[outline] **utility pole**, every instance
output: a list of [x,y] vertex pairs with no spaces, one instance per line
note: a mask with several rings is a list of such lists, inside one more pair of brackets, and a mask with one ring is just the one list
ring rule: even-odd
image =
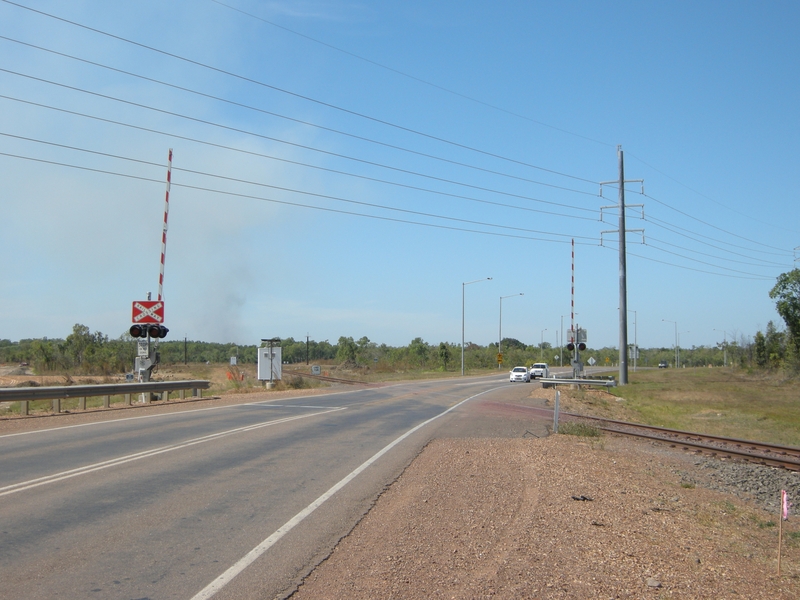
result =
[[[641,182],[643,187],[643,180],[624,180],[624,157],[621,145],[617,147],[618,153],[618,159],[619,177],[617,181],[601,182],[601,197],[602,195],[602,185],[607,184],[617,183],[619,190],[618,208],[619,212],[619,224],[618,228],[619,240],[619,366],[619,385],[626,385],[628,381],[627,312],[627,294],[626,237],[625,210],[625,182]],[[602,219],[602,208],[614,208],[612,207],[601,207],[601,221]],[[613,233],[613,231],[600,233],[602,241],[602,233]],[[630,231],[644,231],[640,229]]]

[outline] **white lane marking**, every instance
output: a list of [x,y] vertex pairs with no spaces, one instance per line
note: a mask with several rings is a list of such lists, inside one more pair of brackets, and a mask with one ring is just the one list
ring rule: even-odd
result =
[[93,464],[0,488],[0,497],[97,471],[173,451],[214,440],[230,435],[252,431],[265,427],[320,415],[346,409],[338,407],[314,413],[283,418],[257,424],[245,426],[196,438],[177,444],[149,450]]
[[[468,386],[485,385],[488,383],[496,383],[493,381],[475,381],[471,382],[458,383],[455,385],[461,387]],[[504,382],[506,379],[504,376],[503,378]]]
[[255,561],[283,537],[287,533],[311,514],[326,501],[395,446],[426,425],[454,410],[470,400],[499,388],[494,388],[476,394],[465,399],[435,416],[419,424],[397,438],[375,454],[310,504],[253,549],[192,598],[191,600],[207,600],[211,598],[246,568]]
[[[235,408],[245,406],[255,406],[274,402],[282,400],[286,402],[287,398],[277,398],[246,403],[193,409],[152,415],[144,415],[84,423],[51,428],[0,435],[0,439],[11,437],[36,434],[82,427],[110,424],[134,420],[164,417],[171,417],[183,415],[190,413]],[[301,396],[294,399],[300,400],[308,398],[318,398],[320,395],[310,395],[308,396]],[[344,394],[349,392],[333,392],[324,394],[325,397]],[[362,391],[360,390],[350,390],[353,391]]]

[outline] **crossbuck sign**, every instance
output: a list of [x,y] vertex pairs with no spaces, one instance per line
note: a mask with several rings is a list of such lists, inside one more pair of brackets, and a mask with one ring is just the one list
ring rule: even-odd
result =
[[164,301],[134,301],[132,304],[132,320],[133,324],[146,323],[164,324]]

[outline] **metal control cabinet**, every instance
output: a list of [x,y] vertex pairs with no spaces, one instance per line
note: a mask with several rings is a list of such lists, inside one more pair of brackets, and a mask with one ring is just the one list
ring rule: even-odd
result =
[[258,349],[258,379],[262,381],[278,381],[282,379],[281,369],[282,363],[282,349],[277,345],[272,347],[262,347]]

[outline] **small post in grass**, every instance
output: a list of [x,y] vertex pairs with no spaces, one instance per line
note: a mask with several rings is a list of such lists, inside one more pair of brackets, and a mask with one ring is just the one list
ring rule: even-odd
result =
[[782,524],[784,520],[788,520],[788,512],[789,504],[787,492],[785,490],[781,490],[781,499],[779,511],[779,530],[778,553],[778,568],[777,566],[778,577],[781,573],[782,535]]

